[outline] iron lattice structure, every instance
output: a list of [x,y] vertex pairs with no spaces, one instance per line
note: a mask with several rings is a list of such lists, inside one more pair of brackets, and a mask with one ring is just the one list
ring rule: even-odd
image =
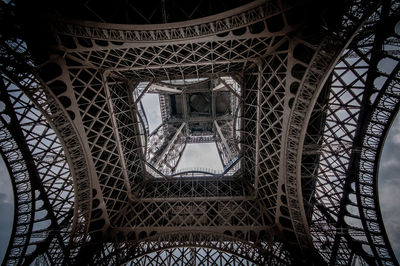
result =
[[[399,1],[332,1],[322,4],[315,1],[294,1],[258,0],[241,6],[235,1],[222,1],[220,6],[207,0],[168,8],[167,1],[133,4],[128,1],[119,1],[111,7],[88,1],[83,5],[77,2],[57,6],[53,3],[10,2],[1,4],[0,89],[1,100],[0,137],[1,154],[9,171],[14,192],[15,214],[12,234],[3,264],[112,264],[153,265],[198,264],[235,265],[340,264],[398,265],[385,231],[380,211],[377,187],[379,160],[386,134],[399,108],[400,92],[399,32],[395,30],[400,14]],[[223,173],[192,171],[176,173],[175,169],[186,143],[216,141],[225,169]],[[159,93],[164,122],[155,132],[149,133],[140,98],[146,92]],[[223,93],[236,104],[226,105],[219,118],[213,104],[204,110],[201,103],[218,99],[214,94]],[[171,101],[179,98],[182,104],[181,117],[171,116]],[[196,112],[208,114],[198,121],[187,108],[191,103]],[[194,120],[207,124],[195,134]],[[198,81],[183,88],[177,81]]]

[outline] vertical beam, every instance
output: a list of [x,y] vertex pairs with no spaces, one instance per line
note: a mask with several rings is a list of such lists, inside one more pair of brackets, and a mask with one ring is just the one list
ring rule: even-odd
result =
[[183,110],[184,120],[186,123],[186,134],[188,135],[190,134],[189,125],[188,121],[187,121],[190,115],[189,116],[188,103],[189,105],[188,101],[186,91],[182,91],[182,102]]
[[184,146],[181,152],[180,151],[180,156],[179,156],[177,161],[176,161],[174,166],[171,166],[171,167],[174,173],[174,170],[175,172],[177,166],[178,166],[180,161],[182,157],[182,155],[186,147],[187,143],[186,140],[184,144],[183,144]]
[[159,165],[164,158],[168,153],[169,151],[173,146],[179,135],[181,134],[182,130],[186,123],[184,122],[183,122],[178,129],[171,140],[170,141],[168,145],[163,151],[159,157],[158,159],[157,157],[156,165]]
[[215,91],[213,90],[211,90],[211,99],[212,115],[212,120],[214,120],[215,122],[216,118],[216,100]]
[[161,3],[162,13],[162,17],[163,23],[167,23],[167,17],[166,4],[166,0],[162,0]]
[[259,152],[260,148],[260,133],[261,127],[260,123],[261,101],[261,93],[263,73],[261,72],[263,71],[262,67],[262,63],[260,60],[257,65],[258,67],[258,78],[257,82],[258,82],[257,88],[258,88],[257,93],[257,97],[256,118],[256,130],[255,157],[255,164],[254,183],[255,193],[257,194],[259,179],[259,162],[260,156]]
[[126,162],[124,154],[122,147],[121,142],[118,126],[116,119],[113,105],[112,101],[109,87],[106,78],[107,80],[107,73],[103,73],[102,78],[103,78],[104,90],[105,91],[107,104],[110,111],[111,120],[114,136],[116,140],[116,143],[119,156],[122,170],[122,174],[124,178],[125,188],[126,186],[128,199],[132,201],[131,187],[130,185]]
[[227,153],[228,160],[231,161],[233,159],[234,155],[230,148],[226,139],[222,132],[221,128],[220,127],[217,122],[217,121],[214,120],[214,123],[217,133],[218,134],[225,149]]
[[225,168],[225,165],[223,155],[223,151],[221,151],[218,147],[218,143],[216,139],[215,142],[217,149],[220,160],[224,168]]
[[[372,105],[368,103],[375,89],[374,82],[379,75],[378,66],[379,61],[383,58],[384,44],[388,34],[386,30],[390,8],[390,1],[383,1],[379,22],[375,24],[376,29],[373,42],[366,80],[364,86],[365,87],[364,91],[356,130],[353,141],[353,147],[363,147],[363,142],[370,123],[371,115],[373,110]],[[355,181],[356,185],[356,193],[358,209],[362,225],[366,233],[366,237],[375,259],[380,259],[377,248],[375,248],[374,241],[371,235],[368,231],[367,223],[361,202],[360,187],[360,169],[361,153],[353,151],[350,156],[345,181],[343,188],[343,195],[340,202],[340,207],[336,224],[336,228],[346,227],[347,225],[345,218],[347,211],[346,209],[349,204],[349,194],[352,192],[351,183]],[[332,264],[335,262],[339,252],[340,244],[342,237],[339,233],[337,233],[334,240],[330,262]],[[394,258],[395,256],[391,248],[389,250],[390,256]],[[367,260],[370,258],[362,256],[365,254],[357,254]],[[381,263],[377,260],[379,265]]]
[[[136,106],[138,103],[144,95],[149,89],[152,84],[152,82],[149,82],[148,84],[138,97],[134,102]],[[131,83],[130,84],[131,86]]]

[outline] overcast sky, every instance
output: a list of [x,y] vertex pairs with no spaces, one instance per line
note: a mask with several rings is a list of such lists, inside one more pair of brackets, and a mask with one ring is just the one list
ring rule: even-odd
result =
[[160,125],[162,120],[160,111],[160,107],[158,98],[159,98],[158,94],[151,94],[145,93],[147,94],[144,94],[141,100],[142,100],[143,107],[145,110],[146,116],[148,121],[149,129],[150,134],[156,127]]
[[400,156],[400,116],[397,115],[385,143],[381,159],[379,173],[379,195],[381,210],[387,233],[391,242],[397,258],[400,262],[400,210],[399,206],[400,200],[400,162],[399,164]]
[[180,169],[189,168],[205,168],[213,170],[217,170],[222,171],[223,167],[220,159],[218,153],[217,148],[215,143],[203,143],[201,144],[188,144],[186,147],[180,162],[177,168],[178,173]]
[[14,213],[13,206],[13,194],[9,176],[3,160],[0,155],[0,229],[0,261],[2,261],[7,248],[12,228],[13,218]]

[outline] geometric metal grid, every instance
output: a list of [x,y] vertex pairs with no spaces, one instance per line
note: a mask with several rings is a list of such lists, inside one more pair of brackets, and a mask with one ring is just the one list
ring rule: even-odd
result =
[[[379,208],[376,187],[379,156],[385,135],[398,108],[398,55],[384,50],[398,50],[398,35],[391,33],[399,18],[398,3],[387,1],[381,4],[352,1],[339,18],[339,27],[331,17],[325,21],[296,19],[294,14],[310,7],[306,4],[289,5],[257,1],[238,9],[217,15],[198,25],[183,22],[181,27],[169,29],[159,25],[155,30],[133,29],[79,22],[58,21],[53,24],[58,43],[51,52],[50,60],[43,64],[31,61],[24,42],[4,35],[1,45],[2,100],[7,107],[2,112],[2,154],[10,170],[16,197],[17,219],[5,262],[16,263],[36,261],[49,264],[86,262],[106,264],[127,262],[156,264],[216,262],[231,263],[288,264],[294,261],[339,264],[346,264],[355,259],[372,264],[398,264],[386,236]],[[233,76],[241,88],[240,171],[234,176],[193,178],[183,175],[170,178],[153,178],[146,168],[142,140],[146,130],[139,118],[132,91],[135,83],[194,78],[214,78],[221,74]],[[395,67],[387,73],[377,72],[379,62],[384,56],[396,61]],[[383,85],[375,82],[379,75],[387,78]],[[50,226],[34,226],[42,221],[51,220]],[[310,251],[317,256],[308,259],[304,256]],[[21,183],[30,194],[22,193]],[[13,3],[2,7],[12,9]],[[323,26],[309,27],[317,22]],[[22,65],[30,59],[30,66]],[[48,213],[40,219],[43,210]]]

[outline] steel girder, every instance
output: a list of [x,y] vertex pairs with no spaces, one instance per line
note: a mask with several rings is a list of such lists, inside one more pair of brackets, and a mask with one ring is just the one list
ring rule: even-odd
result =
[[[398,19],[398,3],[387,1],[382,5],[360,1],[349,2],[337,25],[304,30],[287,14],[299,7],[271,1],[256,1],[239,10],[225,13],[198,24],[183,23],[169,29],[159,26],[153,29],[58,20],[52,24],[57,41],[55,51],[47,62],[33,67],[20,64],[27,58],[21,55],[26,48],[21,40],[2,38],[2,52],[3,96],[10,99],[7,115],[22,127],[13,133],[6,127],[7,119],[2,119],[2,152],[11,172],[16,198],[16,218],[12,239],[5,261],[19,264],[37,259],[51,264],[85,259],[105,264],[112,262],[121,263],[134,258],[138,264],[147,260],[163,263],[174,260],[191,263],[204,260],[215,261],[216,256],[221,260],[231,262],[240,257],[261,265],[267,261],[276,264],[290,264],[288,257],[300,257],[311,250],[330,264],[347,264],[357,256],[370,264],[397,263],[385,233],[377,199],[377,167],[384,137],[398,109],[398,65],[388,74],[376,72],[379,60],[386,56],[398,62],[397,54],[381,52],[382,44],[398,45],[397,35],[373,29],[393,28]],[[155,182],[146,174],[141,151],[146,126],[136,113],[130,82],[207,77],[223,73],[239,76],[242,89],[241,145],[242,153],[240,175],[232,180],[164,180]],[[47,234],[40,242],[33,242],[37,212],[42,210],[33,203],[41,198],[52,226],[38,230]],[[47,172],[41,176],[44,161],[30,163],[40,148],[58,159],[46,166]],[[261,255],[260,260],[243,256],[240,243],[254,245]],[[60,173],[50,174],[62,159],[65,178],[58,184]],[[74,191],[74,217],[71,225],[72,195],[63,200],[60,194]],[[27,124],[42,130],[24,129],[26,120],[32,120],[36,115],[44,118]],[[141,249],[141,245],[150,248],[134,257],[127,250]],[[26,184],[30,195],[27,203],[19,185]],[[197,238],[185,232],[175,233],[182,228],[202,233]],[[388,80],[381,86],[374,83],[378,76],[385,76]],[[362,222],[358,227],[349,222],[349,216]],[[58,213],[57,203],[70,206]],[[34,244],[40,247],[31,253],[26,247]],[[16,229],[29,224],[23,234]],[[158,200],[149,200],[148,189]],[[50,139],[55,144],[44,150]],[[45,245],[53,247],[54,251],[45,251]],[[20,213],[27,208],[30,215]],[[368,245],[372,253],[365,249],[362,245]],[[209,235],[220,235],[218,240]]]

